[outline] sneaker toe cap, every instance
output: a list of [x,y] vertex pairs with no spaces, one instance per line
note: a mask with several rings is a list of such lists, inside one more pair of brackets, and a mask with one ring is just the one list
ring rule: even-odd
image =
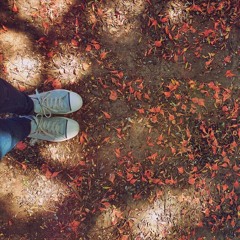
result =
[[71,92],[70,95],[70,102],[71,110],[74,112],[78,110],[82,107],[83,103],[83,101],[80,95],[74,92]]
[[75,137],[78,133],[79,133],[80,129],[78,122],[75,121],[71,119],[68,119],[66,132],[67,138],[68,139]]

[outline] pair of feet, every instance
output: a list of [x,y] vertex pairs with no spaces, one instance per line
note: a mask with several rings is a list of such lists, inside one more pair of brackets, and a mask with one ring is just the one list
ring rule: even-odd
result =
[[34,106],[34,111],[36,114],[36,116],[24,116],[31,120],[31,131],[29,137],[34,138],[50,141],[57,142],[65,141],[74,137],[78,134],[79,130],[79,124],[75,121],[71,119],[64,117],[50,117],[54,114],[68,114],[74,112],[78,110],[82,107],[83,102],[81,96],[74,92],[66,90],[54,90],[46,92],[40,93],[36,90],[36,94],[30,95],[28,96],[33,100]]

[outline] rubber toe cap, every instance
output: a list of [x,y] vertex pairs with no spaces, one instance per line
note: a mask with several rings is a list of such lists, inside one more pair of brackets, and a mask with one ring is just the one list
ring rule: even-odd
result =
[[72,112],[74,112],[78,110],[82,107],[83,103],[83,101],[80,95],[74,92],[70,92],[70,104]]
[[75,121],[71,119],[68,119],[67,125],[66,134],[67,139],[70,139],[74,137],[79,133],[80,129],[78,122]]

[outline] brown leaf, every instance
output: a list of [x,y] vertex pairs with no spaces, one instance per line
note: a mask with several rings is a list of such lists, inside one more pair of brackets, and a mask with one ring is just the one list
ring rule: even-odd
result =
[[114,183],[115,178],[115,174],[114,173],[110,173],[109,177],[109,181],[113,183]]

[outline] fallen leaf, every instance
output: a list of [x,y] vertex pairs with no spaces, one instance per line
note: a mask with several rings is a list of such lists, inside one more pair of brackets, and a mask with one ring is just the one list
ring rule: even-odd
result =
[[118,96],[116,91],[112,90],[111,89],[109,99],[115,101],[117,100]]
[[102,111],[106,119],[110,119],[111,117],[112,116],[108,113],[104,111]]
[[60,80],[56,79],[52,81],[52,87],[55,89],[61,89],[62,88],[62,84],[61,84]]
[[115,178],[115,174],[114,173],[110,173],[109,177],[109,181],[113,183],[114,183]]
[[227,70],[225,74],[225,76],[229,78],[232,77],[236,76],[236,74],[232,73],[232,71],[231,70]]
[[13,5],[12,11],[16,13],[18,12],[18,9],[15,3]]
[[155,41],[154,43],[156,47],[158,47],[162,46],[162,41],[161,40],[159,41]]
[[78,45],[78,40],[77,42],[74,38],[73,40],[72,38],[71,43],[74,47],[77,47]]
[[189,177],[188,183],[192,185],[195,184],[195,178],[191,177]]
[[184,172],[184,168],[182,167],[178,167],[178,172],[181,174],[185,173]]
[[100,54],[100,58],[101,60],[105,59],[108,53],[109,52],[103,52]]
[[27,144],[21,141],[19,142],[18,142],[16,146],[15,145],[16,149],[23,151],[22,150],[26,149],[27,145]]

